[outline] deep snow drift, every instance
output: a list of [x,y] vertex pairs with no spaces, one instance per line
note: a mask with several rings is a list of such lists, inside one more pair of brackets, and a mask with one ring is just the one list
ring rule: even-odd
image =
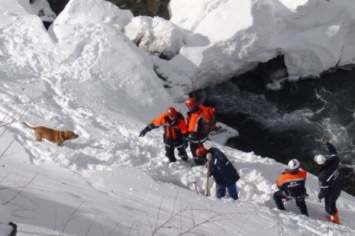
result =
[[[170,81],[162,82],[156,75],[154,69],[175,77],[173,65],[190,74],[189,68],[174,61],[164,62],[136,47],[124,33],[123,29],[133,21],[132,14],[102,0],[72,0],[57,18],[48,35],[38,16],[27,12],[20,1],[7,0],[0,2],[0,107],[1,130],[0,143],[2,169],[1,174],[1,201],[9,215],[1,223],[11,220],[19,225],[19,235],[212,235],[268,235],[354,235],[354,198],[343,192],[338,202],[342,226],[326,223],[323,205],[316,201],[318,186],[316,176],[308,175],[307,188],[310,196],[307,201],[310,218],[299,215],[298,210],[293,201],[286,203],[287,213],[275,209],[272,194],[276,189],[274,181],[285,166],[267,158],[261,158],[251,153],[244,153],[210,141],[205,145],[218,147],[225,152],[239,171],[241,178],[237,185],[240,193],[240,199],[234,202],[229,199],[216,200],[214,196],[208,198],[202,195],[206,178],[205,167],[191,167],[192,162],[167,163],[164,155],[161,129],[152,131],[143,138],[138,138],[138,133],[156,115],[172,104],[185,114],[185,108],[180,104],[173,103],[175,98],[186,96],[181,91],[189,92],[188,80],[168,90],[163,87]],[[21,125],[22,119],[33,125],[43,125],[58,129],[71,129],[80,134],[79,139],[66,142],[62,148],[46,141],[36,142],[33,138],[33,132]],[[216,5],[227,13],[231,6],[224,2]],[[194,193],[192,179],[198,180],[199,196]],[[205,36],[201,38],[192,38],[198,46],[206,37],[209,41],[216,40]],[[204,59],[196,52],[190,52],[192,57]],[[244,1],[248,5],[252,5],[253,1]],[[212,180],[211,187],[213,193],[215,188]],[[230,130],[226,135],[236,135]],[[214,1],[200,1],[207,4]],[[179,77],[174,80],[178,84]]]

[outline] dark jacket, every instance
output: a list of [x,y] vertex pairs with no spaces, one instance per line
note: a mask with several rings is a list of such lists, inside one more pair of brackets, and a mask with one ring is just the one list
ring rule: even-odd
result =
[[284,195],[296,198],[300,197],[304,197],[306,195],[306,191],[305,184],[307,174],[308,173],[303,170],[300,169],[297,173],[293,174],[290,173],[286,171],[282,172],[276,182],[278,188],[283,191]]
[[339,159],[337,155],[337,152],[333,145],[329,143],[326,143],[327,148],[330,156],[328,158],[327,156],[327,161],[322,165],[319,171],[318,178],[319,182],[320,190],[318,197],[320,199],[324,198],[325,197],[329,197],[335,200],[340,196],[341,190],[341,178],[340,178],[338,169],[339,165]]
[[213,176],[215,181],[218,185],[227,186],[232,185],[230,184],[235,184],[239,179],[240,178],[236,170],[232,164],[228,159],[219,149],[215,148],[210,148],[206,154],[207,156],[209,152],[212,156],[212,157],[209,163],[210,167],[210,176],[212,175]]

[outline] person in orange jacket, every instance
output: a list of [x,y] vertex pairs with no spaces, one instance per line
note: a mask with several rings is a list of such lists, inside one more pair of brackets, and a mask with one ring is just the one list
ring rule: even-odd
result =
[[184,137],[188,134],[187,126],[186,125],[184,116],[173,107],[168,107],[167,111],[154,118],[150,124],[148,125],[140,132],[139,137],[144,137],[146,133],[152,130],[161,126],[164,126],[164,132],[163,139],[165,146],[166,153],[165,154],[168,158],[170,162],[176,162],[176,158],[174,153],[175,147],[178,151],[178,155],[182,160],[187,161],[188,157],[186,152],[187,142]]
[[286,171],[282,172],[278,179],[277,178],[276,184],[279,190],[274,193],[274,199],[278,209],[286,211],[282,200],[288,200],[295,199],[297,205],[300,210],[301,214],[308,216],[307,205],[306,207],[305,198],[307,195],[305,185],[307,174],[304,170],[300,169],[300,163],[297,159],[293,159],[289,161]]
[[202,105],[198,105],[193,98],[189,98],[185,100],[185,105],[188,109],[187,115],[186,120],[187,118],[187,125],[189,134],[187,138],[190,144],[190,150],[193,156],[194,161],[196,165],[204,165],[207,161],[205,156],[203,157],[198,157],[196,154],[196,149],[201,146],[203,146],[203,144],[208,138],[209,133],[215,128],[215,119],[213,116],[212,121],[206,121],[203,116],[203,111],[208,108]]

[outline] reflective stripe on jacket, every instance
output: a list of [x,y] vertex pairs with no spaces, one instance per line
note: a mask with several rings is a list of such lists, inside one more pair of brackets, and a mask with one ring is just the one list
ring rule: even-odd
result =
[[291,174],[286,171],[282,172],[280,176],[277,180],[276,183],[279,189],[280,189],[284,192],[286,196],[296,197],[300,197],[305,195],[306,191],[305,187],[305,183],[307,174],[305,171],[300,169],[297,173],[293,174]]

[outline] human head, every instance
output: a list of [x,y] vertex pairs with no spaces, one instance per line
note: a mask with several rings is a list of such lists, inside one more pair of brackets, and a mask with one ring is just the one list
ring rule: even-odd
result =
[[196,156],[201,157],[205,155],[206,155],[207,151],[207,149],[203,146],[201,146],[197,148],[195,152],[196,154]]
[[287,172],[291,174],[296,174],[299,170],[300,166],[300,162],[296,159],[293,159],[289,161],[288,164],[287,168]]
[[185,105],[190,111],[194,109],[195,109],[196,105],[196,103],[195,99],[191,98],[187,98],[185,101]]
[[169,107],[167,110],[167,114],[170,120],[175,120],[177,113],[176,109],[173,107]]
[[326,162],[327,158],[324,156],[320,154],[316,155],[315,154],[314,160],[318,165],[322,165]]

